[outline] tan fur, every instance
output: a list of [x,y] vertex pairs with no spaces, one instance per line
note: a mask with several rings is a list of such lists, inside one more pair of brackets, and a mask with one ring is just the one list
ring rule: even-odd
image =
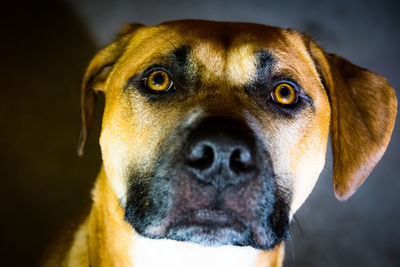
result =
[[270,251],[261,251],[258,258],[255,266],[253,267],[266,267],[264,266],[277,267],[282,266],[284,258],[284,244],[282,243],[279,245],[274,249]]
[[[313,188],[324,165],[328,134],[331,129],[334,160],[334,188],[337,199],[346,199],[352,195],[379,160],[388,144],[393,127],[397,104],[393,90],[381,76],[355,66],[340,57],[327,54],[308,37],[294,31],[254,24],[222,23],[199,21],[177,21],[150,27],[137,24],[129,24],[121,31],[116,40],[97,54],[88,68],[83,81],[82,104],[83,130],[78,154],[82,154],[88,136],[93,115],[95,92],[104,92],[106,99],[100,142],[103,160],[103,166],[93,191],[93,202],[90,213],[74,235],[71,247],[61,255],[56,249],[49,259],[50,264],[57,261],[63,266],[134,266],[137,253],[144,247],[132,227],[124,219],[124,210],[131,170],[144,174],[151,173],[159,156],[159,148],[182,122],[189,123],[209,115],[229,116],[243,119],[263,140],[271,155],[279,186],[291,191],[293,198],[291,204],[290,217],[301,206]],[[201,88],[187,98],[172,99],[166,104],[149,102],[138,91],[125,86],[128,80],[162,58],[167,52],[182,45],[191,46],[190,62],[201,74]],[[253,78],[257,63],[254,54],[265,48],[274,57],[273,74],[291,76],[313,100],[313,109],[307,107],[300,114],[289,120],[265,111],[240,89]],[[260,251],[251,266],[282,266],[284,247],[281,243],[271,251]],[[196,246],[182,243],[178,247],[184,246],[196,255]],[[202,262],[200,257],[193,256],[192,261]],[[155,258],[158,252],[154,251]]]

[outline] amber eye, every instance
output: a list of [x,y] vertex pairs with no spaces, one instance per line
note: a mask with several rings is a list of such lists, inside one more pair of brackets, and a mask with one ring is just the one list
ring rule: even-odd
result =
[[291,84],[286,83],[282,83],[278,85],[277,85],[272,93],[272,98],[276,103],[286,105],[290,105],[296,103],[297,99],[297,94],[294,88]]
[[165,92],[170,89],[173,83],[172,82],[167,72],[166,72],[162,70],[155,70],[150,73],[144,80],[146,87],[150,89],[151,90],[158,92]]

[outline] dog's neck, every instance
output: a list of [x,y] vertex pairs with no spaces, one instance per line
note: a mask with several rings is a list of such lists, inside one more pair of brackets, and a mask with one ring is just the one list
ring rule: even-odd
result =
[[88,242],[88,257],[91,266],[123,266],[146,267],[160,266],[189,267],[238,266],[242,267],[273,266],[282,266],[284,248],[283,243],[271,251],[261,251],[248,247],[240,247],[228,246],[212,248],[189,243],[167,240],[155,240],[142,237],[135,233],[131,226],[124,219],[124,211],[110,186],[103,168],[99,174],[93,193],[93,207],[87,222]]

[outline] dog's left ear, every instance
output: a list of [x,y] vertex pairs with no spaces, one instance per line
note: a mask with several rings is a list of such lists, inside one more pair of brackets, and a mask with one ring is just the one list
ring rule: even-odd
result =
[[125,25],[119,32],[117,37],[113,42],[97,53],[90,63],[87,69],[83,79],[81,93],[81,109],[82,127],[78,145],[78,150],[77,152],[79,156],[83,155],[85,146],[91,129],[94,116],[94,112],[96,101],[96,93],[100,91],[105,92],[106,82],[108,76],[113,68],[114,64],[118,61],[124,50],[126,45],[132,36],[132,33],[144,25],[135,23]]
[[382,156],[389,142],[394,125],[397,108],[397,100],[393,89],[382,76],[354,65],[345,59],[336,55],[326,53],[306,35],[304,40],[319,73],[321,80],[327,92],[331,107],[331,139],[333,155],[333,176],[335,197],[340,200],[346,200],[353,195],[375,166]]

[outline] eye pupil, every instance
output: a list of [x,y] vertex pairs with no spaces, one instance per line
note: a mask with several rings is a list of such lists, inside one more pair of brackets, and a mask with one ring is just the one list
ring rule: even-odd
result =
[[286,105],[294,104],[297,100],[297,95],[295,90],[292,85],[291,85],[287,83],[283,83],[276,86],[272,94],[272,97],[273,101],[279,104]]
[[161,92],[165,92],[172,87],[172,82],[167,72],[166,72],[162,70],[155,70],[148,75],[146,79],[144,79],[145,85],[147,88],[153,91]]
[[165,77],[163,73],[156,73],[153,77],[152,82],[154,86],[155,84],[155,86],[164,84],[165,81]]
[[280,97],[285,99],[289,97],[290,95],[290,89],[286,86],[282,87],[279,91]]

